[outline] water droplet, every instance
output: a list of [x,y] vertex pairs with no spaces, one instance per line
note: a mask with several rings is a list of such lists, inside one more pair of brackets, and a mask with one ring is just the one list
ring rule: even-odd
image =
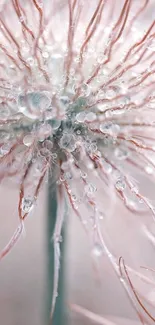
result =
[[68,180],[73,178],[72,174],[70,172],[66,172],[65,175],[65,179],[67,179]]
[[104,112],[107,108],[107,105],[102,103],[98,104],[97,108],[100,112]]
[[38,138],[40,142],[42,142],[52,134],[52,127],[48,124],[44,124],[46,125],[42,125],[39,130],[38,133]]
[[88,197],[90,197],[96,192],[97,188],[92,184],[87,184],[84,188],[85,191]]
[[145,168],[145,170],[149,175],[153,174],[153,167],[149,165],[148,164]]
[[108,163],[103,159],[100,160],[102,161],[100,161],[105,172],[108,174],[112,173],[112,169],[113,170],[111,165]]
[[82,123],[85,121],[86,113],[85,112],[81,112],[77,114],[76,117],[77,122]]
[[116,93],[114,89],[108,89],[107,91],[106,89],[105,95],[107,99],[111,99],[116,96]]
[[50,121],[50,123],[52,127],[53,131],[54,130],[60,129],[59,128],[61,125],[61,120],[54,119]]
[[99,212],[99,216],[98,216],[100,220],[103,220],[105,216],[106,215],[102,212]]
[[49,58],[49,54],[46,50],[45,52],[42,52],[42,56],[44,59],[48,59]]
[[32,209],[34,204],[34,200],[30,197],[29,196],[22,199],[22,211],[25,213],[29,213]]
[[54,160],[56,160],[57,159],[57,155],[58,154],[54,153],[51,155]]
[[62,235],[56,235],[55,237],[55,241],[59,243],[60,243],[64,240],[63,239]]
[[23,144],[27,146],[28,147],[32,145],[34,141],[34,136],[30,134],[31,135],[26,135],[23,139]]
[[0,157],[2,157],[8,154],[11,148],[11,145],[8,143],[4,144],[4,145],[0,147]]
[[73,201],[76,201],[77,199],[76,195],[74,194],[72,194],[71,197]]
[[94,256],[99,257],[103,254],[103,250],[100,244],[96,243],[95,242],[92,252]]
[[93,112],[89,112],[88,114],[87,112],[85,119],[87,122],[91,122],[95,121],[96,117],[96,114]]
[[121,178],[120,178],[116,181],[115,185],[116,189],[120,191],[124,191],[126,187],[126,185],[125,181]]
[[91,91],[91,87],[89,85],[85,84],[84,84],[81,90],[81,95],[85,97],[88,97],[90,95]]
[[87,177],[87,173],[83,172],[81,172],[81,177],[84,179],[88,178]]
[[18,105],[19,111],[25,115],[27,117],[31,119],[35,119],[39,117],[50,105],[51,103],[51,99],[45,93],[41,92],[29,92],[31,93],[24,94],[20,94],[18,98]]
[[60,140],[59,144],[61,148],[66,149],[71,152],[75,150],[76,148],[76,139],[74,135],[72,134],[64,134]]
[[67,96],[62,96],[61,95],[60,100],[65,106],[69,104],[70,102],[70,98],[66,95]]
[[125,160],[128,156],[129,155],[129,151],[125,148],[117,147],[119,148],[116,148],[114,153],[117,159],[121,160]]
[[102,123],[100,126],[100,131],[105,134],[107,133],[108,134],[112,135],[116,135],[118,134],[120,130],[120,126],[116,124],[111,123],[113,122],[108,122],[106,123]]
[[137,185],[130,182],[131,192],[135,194],[138,194],[139,190]]
[[[97,147],[96,143],[91,143],[89,149],[90,152],[93,153],[97,151]],[[92,166],[94,166],[93,163]]]

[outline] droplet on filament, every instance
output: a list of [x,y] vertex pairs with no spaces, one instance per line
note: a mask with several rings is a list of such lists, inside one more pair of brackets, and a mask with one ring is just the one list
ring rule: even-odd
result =
[[31,93],[24,94],[20,94],[18,98],[18,106],[19,112],[23,113],[25,116],[31,119],[36,119],[40,117],[40,115],[48,109],[51,103],[51,99],[43,92],[29,92]]

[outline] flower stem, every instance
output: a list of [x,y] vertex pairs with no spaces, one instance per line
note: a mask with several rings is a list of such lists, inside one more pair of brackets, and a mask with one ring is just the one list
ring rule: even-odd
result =
[[[54,249],[53,236],[55,225],[57,214],[57,210],[58,206],[56,188],[55,184],[53,184],[52,189],[49,183],[48,190],[48,209],[47,232],[47,241],[48,257],[47,288],[47,319],[46,323],[49,324],[49,320],[50,316],[51,306],[53,290],[54,268]],[[54,312],[52,319],[52,325],[57,325],[66,324],[64,321],[64,315],[65,311],[64,306],[64,232],[63,230],[62,236],[63,240],[60,244],[61,257],[60,264],[59,276],[58,295],[56,300],[56,304]]]

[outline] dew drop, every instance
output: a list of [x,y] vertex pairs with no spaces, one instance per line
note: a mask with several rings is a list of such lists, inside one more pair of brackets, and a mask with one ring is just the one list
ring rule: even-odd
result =
[[106,133],[112,135],[117,135],[119,133],[120,129],[119,125],[115,124],[112,123],[112,122],[108,122],[106,123],[102,123],[100,126],[100,131],[105,134]]
[[77,201],[77,198],[75,194],[72,194],[71,197],[73,201]]
[[34,136],[30,135],[26,135],[23,139],[23,144],[28,147],[32,145],[34,141]]
[[90,95],[91,91],[91,87],[89,85],[85,84],[84,84],[81,90],[81,95],[85,97],[88,97]]
[[95,193],[97,189],[96,188],[93,184],[87,184],[84,188],[85,191],[88,197],[90,197]]
[[145,171],[150,175],[153,174],[153,167],[148,165],[145,167]]
[[35,119],[39,117],[49,107],[51,103],[51,99],[45,93],[41,92],[29,92],[31,93],[24,94],[20,94],[18,98],[18,104],[19,112],[23,113],[25,116],[31,119]]
[[54,130],[60,129],[59,128],[61,125],[61,120],[54,119],[50,121],[50,123],[52,127],[53,131]]
[[22,211],[25,213],[29,213],[32,209],[34,204],[34,200],[30,197],[29,196],[22,199]]
[[97,108],[100,112],[104,112],[107,108],[107,105],[101,103],[99,104],[98,104]]
[[104,170],[107,174],[111,174],[113,169],[112,170],[112,166],[109,164],[103,159],[101,159],[102,166]]
[[66,106],[67,105],[70,103],[70,98],[66,95],[67,96],[62,96],[61,95],[60,100],[63,104],[64,105]]
[[95,243],[93,248],[92,251],[93,255],[97,257],[99,257],[103,254],[103,250],[100,244],[96,243]]
[[86,113],[85,112],[81,112],[77,114],[76,117],[77,122],[82,123],[85,121]]
[[87,122],[91,122],[95,121],[96,117],[96,114],[92,112],[88,112],[90,113],[87,113],[85,119]]
[[87,177],[87,173],[83,172],[81,172],[81,177],[84,179],[88,178]]
[[99,219],[102,220],[104,219],[105,215],[103,212],[99,212]]
[[72,174],[70,172],[66,172],[65,175],[65,179],[68,180],[73,178]]
[[44,59],[48,59],[49,58],[49,54],[46,50],[45,52],[42,52],[42,56]]
[[118,147],[119,148],[116,148],[114,153],[116,158],[120,160],[125,160],[128,156],[129,153],[126,148],[122,148]]
[[115,90],[111,89],[107,89],[109,90],[106,90],[105,95],[107,99],[111,99],[116,96]]
[[42,142],[52,134],[52,129],[51,125],[47,124],[43,125],[42,125],[38,132],[38,138],[40,142]]
[[4,144],[4,145],[0,147],[0,157],[2,157],[8,154],[11,148],[10,144],[8,143]]
[[61,148],[66,149],[71,152],[75,150],[76,148],[76,140],[74,135],[72,134],[64,134],[60,140],[59,144]]
[[124,191],[126,187],[126,185],[123,179],[121,178],[120,178],[116,181],[115,185],[116,189],[120,191]]

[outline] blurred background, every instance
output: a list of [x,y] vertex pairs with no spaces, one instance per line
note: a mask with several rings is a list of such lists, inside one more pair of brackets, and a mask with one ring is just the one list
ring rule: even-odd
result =
[[[47,227],[46,204],[46,189],[44,188],[40,194],[37,206],[27,219],[25,225],[25,231],[18,243],[10,253],[0,262],[0,324],[7,325],[45,325],[44,319],[46,290],[47,286],[47,243],[46,239]],[[80,223],[74,215],[67,216],[67,223],[65,249],[65,269],[66,303],[76,303],[92,311],[101,315],[108,315],[109,319],[117,318],[117,324],[123,325],[136,324],[134,320],[136,316],[113,270],[104,254],[96,259],[96,269],[94,269],[93,260],[91,256],[87,238],[82,228]],[[1,198],[0,205],[0,248],[2,249],[11,237],[18,224],[17,204],[18,196],[18,191],[6,185],[1,186],[0,191]],[[82,316],[70,311],[67,324],[78,324],[87,325],[94,324]],[[124,211],[122,210],[123,216],[125,217]],[[117,216],[119,221],[119,212]]]

